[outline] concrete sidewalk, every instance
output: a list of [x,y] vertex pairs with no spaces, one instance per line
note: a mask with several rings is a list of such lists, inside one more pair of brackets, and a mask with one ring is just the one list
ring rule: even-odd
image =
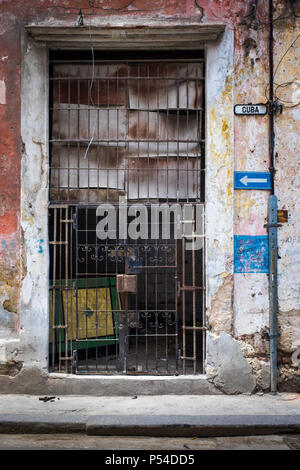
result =
[[226,436],[274,434],[283,433],[300,433],[300,394],[283,393],[276,395],[238,395],[234,396],[222,395],[187,395],[139,396],[127,397],[61,396],[51,397],[27,395],[0,395],[0,433],[85,433],[89,435],[158,436]]

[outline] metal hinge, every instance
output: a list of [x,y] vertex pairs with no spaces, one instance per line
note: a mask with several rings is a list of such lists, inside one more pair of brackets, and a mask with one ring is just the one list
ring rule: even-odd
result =
[[72,371],[74,372],[77,368],[77,350],[73,350],[71,365],[72,363]]
[[77,230],[78,228],[77,222],[78,224],[77,217],[77,213],[74,213],[73,216],[73,229]]

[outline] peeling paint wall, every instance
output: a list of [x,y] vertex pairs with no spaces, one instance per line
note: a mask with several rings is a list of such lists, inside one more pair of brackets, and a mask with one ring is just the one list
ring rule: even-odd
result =
[[[47,370],[48,330],[48,263],[47,230],[48,175],[47,120],[47,52],[45,47],[34,44],[24,32],[24,25],[31,23],[67,21],[73,26],[82,7],[84,21],[88,22],[91,14],[95,19],[105,17],[125,25],[128,18],[158,19],[163,25],[164,20],[174,19],[185,22],[223,22],[227,27],[220,41],[206,43],[206,208],[207,326],[207,379],[225,393],[251,392],[269,389],[269,328],[268,273],[234,273],[233,235],[266,236],[268,191],[248,190],[233,190],[233,171],[269,171],[268,142],[269,121],[267,116],[233,116],[233,106],[237,103],[265,103],[268,96],[268,17],[267,2],[258,0],[257,6],[250,0],[196,0],[135,0],[131,2],[120,0],[87,1],[79,0],[12,1],[4,0],[0,3],[0,236],[0,375],[17,375],[20,367],[36,367],[44,374]],[[291,357],[300,345],[300,214],[299,191],[300,106],[285,109],[275,117],[276,166],[275,187],[279,209],[289,210],[289,221],[279,229],[279,387],[283,390],[299,390],[299,363]],[[300,39],[283,55],[299,33],[299,19],[292,18],[290,2],[274,0],[274,17],[288,17],[274,22],[276,84],[287,84],[277,89],[277,94],[289,106],[300,101]],[[300,2],[293,2],[296,11],[300,16]]]
[[276,145],[275,149],[277,153],[276,164],[277,169],[276,176],[276,185],[278,189],[278,208],[288,210],[290,220],[279,229],[279,258],[278,262],[279,276],[279,355],[280,359],[279,370],[279,380],[284,390],[292,388],[300,390],[299,364],[292,362],[292,353],[298,349],[300,345],[300,205],[299,191],[300,183],[299,173],[300,167],[299,149],[300,141],[299,127],[300,117],[300,106],[292,107],[296,103],[300,101],[300,86],[299,82],[300,68],[300,37],[288,51],[288,48],[299,34],[299,22],[291,18],[286,21],[284,28],[277,25],[275,31],[275,57],[282,58],[282,51],[287,52],[281,63],[277,60],[274,64],[279,64],[276,70],[275,82],[285,86],[277,89],[278,96],[285,101],[286,107],[282,114],[278,115],[275,121]]

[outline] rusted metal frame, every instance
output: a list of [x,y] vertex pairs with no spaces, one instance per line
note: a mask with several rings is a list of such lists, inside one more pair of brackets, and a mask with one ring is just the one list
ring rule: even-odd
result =
[[[110,136],[110,125],[109,98],[109,85],[110,81],[108,78],[106,81],[107,85],[106,86],[106,90],[107,94],[106,99],[108,105],[107,114],[107,137],[109,140]],[[106,199],[109,200],[109,171],[110,170],[106,171]],[[106,150],[106,164],[107,162],[108,162],[109,152],[109,142],[107,142]],[[108,64],[107,67],[107,73],[109,69],[109,68]],[[108,166],[107,163],[106,168]],[[103,109],[102,106],[101,109]]]
[[[119,136],[119,83],[118,68],[116,74],[117,72],[116,91],[116,99],[117,105],[116,109],[117,115],[117,136]],[[119,148],[118,144],[116,149],[117,159],[117,188],[119,188]],[[98,101],[99,103],[99,98]],[[98,180],[99,182],[99,177]]]
[[[193,287],[195,287],[196,280],[195,263],[195,238],[193,238],[192,243],[192,248],[191,252],[192,256],[192,283]],[[194,362],[193,366],[194,370],[194,374],[196,374],[196,365],[197,367],[196,358],[197,348],[196,335],[196,331],[197,330],[193,329],[193,352]],[[192,293],[193,299],[193,327],[196,327],[196,291],[197,290],[193,289]],[[196,214],[194,213],[194,220],[192,225],[193,229],[193,234],[195,231],[195,218]],[[196,209],[194,205],[193,208],[194,212],[195,212]]]
[[[65,232],[65,238],[66,242],[65,249],[65,280],[67,287],[68,285],[69,275],[68,270],[69,256],[68,258],[69,252],[69,247],[68,226],[68,216],[67,212],[69,210],[65,209],[65,219],[60,221],[65,224],[64,228]],[[67,294],[66,311],[64,312],[65,318],[65,324],[68,325],[69,323],[69,317],[70,313],[68,310],[68,304],[69,292],[68,290],[66,296]],[[68,355],[68,331],[66,327],[65,334],[65,356],[67,359]],[[68,371],[68,362],[66,358],[65,363],[65,369],[67,373]]]
[[[144,59],[131,58],[133,59],[126,59],[126,63],[151,63],[155,62],[166,63],[202,63],[200,62],[206,63],[204,58],[175,59],[177,58],[165,59],[161,58],[157,59],[148,59],[142,58]],[[62,60],[63,59],[51,59],[50,62],[52,64],[91,64],[91,59],[82,60],[74,59],[69,59],[71,60],[66,59]],[[111,59],[113,60],[106,59],[100,60],[102,59],[95,59],[93,64],[107,64],[124,63],[124,61],[117,59]],[[117,77],[111,77],[116,78]]]
[[[68,211],[68,206],[64,206],[60,208],[60,212],[64,211],[64,218],[62,212],[60,215],[60,223],[65,225],[60,234],[64,234],[65,241],[61,241],[60,244],[65,246],[65,269],[64,280],[65,286],[62,286],[61,282],[63,281],[61,274],[60,277],[60,287],[59,287],[61,294],[63,303],[63,292],[67,293],[66,294],[67,298],[66,308],[63,309],[63,315],[64,325],[59,325],[55,327],[64,330],[64,343],[65,351],[64,356],[60,355],[59,359],[60,363],[65,360],[65,371],[69,373],[69,362],[72,358],[72,342],[68,338],[68,329],[70,325],[70,315],[68,302],[70,291],[68,280],[69,280],[69,255],[70,251],[69,234],[69,224],[73,222],[69,217]],[[69,356],[69,345],[71,349],[71,353]],[[64,302],[63,305],[65,307]],[[72,332],[72,326],[71,329]]]
[[[176,188],[177,202],[180,197],[179,183],[180,179],[179,168],[179,115],[180,93],[178,80],[176,80],[177,84],[177,89],[176,87],[177,93],[177,175],[176,180],[177,184]],[[182,244],[181,248],[182,254],[182,284],[185,285],[185,252],[184,239],[182,236]],[[184,326],[186,321],[185,300],[185,292],[182,292],[182,326]],[[187,355],[186,354],[186,339],[185,330],[182,330],[182,342],[183,356]],[[183,359],[183,374],[186,375],[186,363]],[[184,231],[184,225],[183,228]]]
[[[201,335],[202,339],[202,357],[201,372],[204,373],[204,367],[206,355],[206,332],[207,328],[206,323],[206,248],[205,225],[205,210],[202,214],[203,220],[203,233],[204,235],[202,247],[202,283],[203,291],[201,296],[202,306],[202,319],[201,323],[203,327],[203,331]],[[203,204],[205,209],[205,170],[206,165],[205,158],[206,153],[205,150],[205,138],[201,143],[200,150],[201,148],[200,166],[201,164],[200,183],[200,199]],[[201,92],[201,109],[199,112],[201,130],[199,125],[198,128],[198,134],[199,140],[201,135],[205,136],[205,118],[204,114],[205,104],[205,83],[204,81]],[[206,71],[205,59],[204,59],[202,72],[205,77]],[[204,180],[204,184],[202,186],[202,180]],[[198,90],[198,86],[196,89]]]
[[[167,184],[166,193],[167,195],[166,200],[168,204],[169,202],[169,99],[168,86],[168,82],[166,79],[166,98],[167,102],[166,119],[166,136],[168,141],[167,142],[166,160],[167,162]],[[167,69],[168,71],[168,67],[167,65]]]
[[[155,368],[156,375],[158,372],[158,274],[157,270],[159,253],[159,246],[158,242],[159,238],[155,241],[156,245],[156,254],[157,252],[156,261],[156,268],[154,272],[155,274],[155,303],[156,307],[155,318]],[[159,156],[159,110],[159,87],[155,90],[157,91],[156,96],[156,105],[157,109],[156,116],[156,133],[157,137],[156,141],[156,145],[157,159]],[[159,173],[158,166],[156,163],[156,181],[157,195],[159,191]],[[157,76],[159,73],[159,64],[156,64]],[[148,83],[150,83],[150,78],[148,75]],[[150,100],[148,100],[148,107],[150,103]],[[148,131],[148,138],[149,136],[149,128]],[[149,69],[148,67],[148,72],[150,72]]]
[[[186,372],[186,336],[185,332],[186,320],[186,311],[185,309],[186,305],[186,301],[185,290],[183,290],[182,293],[182,355],[181,359],[183,360],[183,373],[185,376]],[[184,287],[185,283],[185,239],[183,235],[182,240],[182,247],[181,245],[182,253],[182,284]],[[183,223],[182,228],[182,234],[184,235],[185,228]],[[184,207],[183,205],[183,220],[184,218]]]
[[[202,357],[201,372],[204,373],[204,368],[206,353],[206,332],[207,328],[206,323],[206,268],[205,264],[206,258],[206,238],[204,238],[202,248],[202,282],[203,292],[201,297],[202,303],[202,323],[204,330],[202,334]],[[203,214],[203,231],[205,231],[205,214]]]
[[[105,110],[110,110],[115,108],[115,105],[107,106],[100,105],[102,106],[98,109]],[[79,110],[79,106],[74,106],[72,107],[70,103],[70,108],[68,105],[68,110],[72,111],[76,111]],[[155,111],[155,109],[145,108],[140,107],[139,110],[144,112],[151,111]],[[51,111],[55,110],[59,110],[62,108],[55,106],[57,107],[50,107],[49,110]],[[205,110],[201,107],[196,107],[198,108],[192,109],[193,112],[194,111],[201,111]],[[180,110],[184,111],[191,110],[191,108],[186,108],[180,107]],[[169,107],[169,111],[175,111],[178,109]],[[129,78],[130,82],[135,80],[133,78]],[[104,81],[104,79],[98,79],[98,81]],[[145,81],[145,78],[141,79]],[[131,108],[129,109],[133,109],[135,108]],[[83,81],[83,79],[80,80]],[[153,141],[153,139],[150,140]],[[66,103],[61,103],[64,104]]]
[[[188,123],[189,125],[189,90],[188,69],[187,65],[186,76],[186,101],[187,99],[186,108],[187,106],[186,119],[187,129],[189,128]],[[192,257],[192,282],[193,288],[195,285],[195,257],[194,242],[193,238],[193,245],[191,253]],[[196,325],[196,293],[194,288],[192,291],[192,296],[193,308],[192,306],[193,314],[193,327],[197,326]],[[193,366],[193,371],[195,375],[196,373],[196,332],[193,328],[193,355],[194,359]],[[187,202],[189,202],[188,182],[189,170],[188,172],[189,164],[189,145],[187,142],[187,168],[186,166],[187,174],[187,178],[186,182],[187,186]],[[195,214],[194,214],[192,226],[193,228],[193,233],[195,230]],[[183,328],[184,334],[187,329]],[[195,106],[196,108],[197,103],[196,101]]]
[[[120,373],[126,374],[127,370],[127,359],[128,337],[128,293],[123,295],[124,306],[122,306],[119,315],[119,346],[118,365],[118,369]],[[130,146],[126,145],[125,160],[125,194],[128,195],[129,191],[129,158],[129,147]],[[127,77],[125,78],[127,85],[126,105],[127,111],[127,135],[129,135],[129,79],[129,71],[127,66]],[[125,256],[125,273],[127,273],[126,256],[127,245],[126,240],[124,240]],[[118,133],[116,137],[119,137]]]
[[[168,344],[169,339],[168,336],[168,313],[166,313],[166,335],[165,346],[166,352],[165,350],[166,360],[166,372],[169,372],[169,367]],[[166,198],[167,204],[169,201],[169,157],[169,143],[167,143],[167,150],[166,154],[167,164],[167,169],[166,173],[167,179],[167,185],[166,192],[167,196]],[[166,124],[166,128],[167,132],[166,136],[168,139],[168,135],[169,105],[168,82],[169,81],[165,80],[166,84],[166,97],[167,101]],[[165,307],[167,312],[168,306],[168,275],[165,271]],[[177,324],[177,306],[176,307],[175,321]],[[176,352],[179,347],[175,344],[175,353],[177,358]],[[175,297],[174,301],[176,302],[176,291],[174,291]],[[176,264],[176,256],[175,258],[175,266]],[[176,240],[175,245],[177,248]],[[177,279],[175,274],[174,278]],[[175,364],[175,370],[177,367]],[[177,340],[177,335],[175,341]],[[167,253],[166,256],[167,259]]]
[[[174,81],[174,77],[163,76],[163,77],[156,76],[152,76],[148,75],[146,80],[163,80],[161,81],[167,80]],[[75,78],[70,76],[71,77],[50,77],[50,81],[61,81],[76,80]],[[129,76],[125,78],[127,78],[130,80],[140,81],[145,80],[145,77],[136,76],[132,77],[133,76]],[[105,80],[116,81],[121,80],[125,77],[121,77],[111,76],[112,77],[107,76],[106,75]],[[104,78],[100,77],[95,77],[94,76],[94,81],[104,81]],[[90,81],[93,77],[89,76],[90,77],[85,77],[83,78]],[[205,77],[197,77],[197,80],[205,80]],[[192,79],[194,80],[194,78],[188,78],[189,80]],[[159,64],[160,62],[161,61],[157,62]],[[180,108],[183,109],[185,108]]]
[[[139,292],[138,283],[137,283],[135,295],[135,330],[137,334],[133,335],[128,328],[127,334],[128,336],[128,348],[127,350],[129,355],[130,341],[130,337],[135,337],[135,369],[138,370],[139,362],[139,336],[138,332],[139,318],[138,304]],[[127,62],[127,76],[128,74],[127,88],[127,136],[129,136],[129,127],[131,106],[130,105],[130,88],[135,81],[136,81],[136,77],[131,77],[130,72],[130,67]],[[128,175],[135,171],[137,172],[137,192],[138,190],[137,198],[139,201],[140,197],[140,173],[135,166],[134,171],[129,163],[131,159],[128,153]],[[138,81],[138,88],[137,97],[138,101],[137,110],[137,128],[139,131],[140,123],[139,105],[140,99],[140,84]],[[137,141],[138,147],[137,158],[140,162],[140,145],[139,140]],[[136,254],[138,251],[138,242],[136,239],[134,245]],[[129,363],[126,372],[128,373],[132,373],[132,368],[133,367],[129,368]],[[140,70],[138,66],[138,76],[140,72]],[[128,184],[130,179],[128,176]],[[132,305],[130,309],[132,312]],[[128,190],[127,192],[127,198],[128,196]],[[128,150],[129,153],[129,147]]]
[[[55,356],[56,332],[54,331],[55,321],[55,301],[56,291],[55,287],[56,283],[56,248],[57,247],[53,246],[52,255],[53,253],[53,263],[52,284],[53,285],[52,292],[52,366],[54,369],[55,363]],[[56,219],[57,221],[56,214],[57,210],[55,207],[53,211],[54,213],[54,223],[53,221],[54,229],[53,228],[54,243],[56,240]]]
[[[89,371],[88,350],[87,344],[88,334],[88,317],[89,316],[85,315],[85,333],[86,339],[85,337],[86,342],[85,353],[85,366],[87,370],[88,371]],[[88,223],[88,208],[84,208],[85,226],[85,244],[87,248],[88,246],[88,229],[87,231]],[[85,309],[87,312],[88,302],[88,294],[87,283],[87,279],[85,278],[86,285],[85,292]],[[88,271],[88,249],[85,253],[85,276]],[[82,312],[78,311],[78,315]]]
[[[98,142],[105,143],[109,142],[112,143],[131,143],[138,142],[143,143],[141,142],[149,143],[153,142],[153,139],[134,139],[130,138],[132,139],[93,139],[93,142],[98,143]],[[90,139],[50,139],[49,142],[52,143],[89,143]],[[188,139],[180,139],[179,143],[188,143],[190,144],[195,143],[193,144],[199,143],[199,140],[193,139],[194,140]],[[162,143],[174,143],[174,139],[160,139],[159,142]],[[200,142],[204,141],[205,140],[201,139]]]
[[[149,140],[149,131],[150,121],[149,123],[150,115],[150,92],[149,83],[150,83],[149,79],[147,79],[147,102],[148,106],[147,119],[147,134],[146,134],[148,138],[147,150],[148,158],[147,156],[148,164],[148,169],[150,168],[150,164],[149,166],[150,160],[150,144],[151,140]],[[149,318],[147,313],[145,316],[146,329],[145,340],[146,338],[145,351],[145,356],[146,354],[145,363],[145,368],[147,373],[148,371],[148,365],[149,367],[148,358],[148,318]],[[148,270],[146,269],[145,273],[146,291],[147,293],[146,310],[148,314],[148,279],[150,278],[151,280],[151,276],[152,275],[148,276]],[[147,201],[149,201],[150,200],[149,195],[150,195],[149,180],[149,176],[147,179]],[[149,65],[147,66],[148,78],[149,78],[150,73],[149,72]]]
[[156,252],[157,253],[156,260],[156,268],[154,272],[155,278],[154,282],[155,286],[154,288],[155,290],[155,307],[156,305],[155,312],[155,321],[154,326],[155,324],[155,368],[156,374],[158,371],[158,274],[157,270],[158,264],[158,250],[159,252],[158,244],[158,240],[155,240]]
[[68,243],[65,241],[50,241],[49,244],[50,245],[60,246],[61,245],[65,245]]
[[[148,310],[148,269],[145,269],[145,306],[147,312]],[[145,258],[145,262],[147,265],[148,261],[148,245],[149,247],[148,240],[146,242]],[[145,346],[146,350],[146,357],[145,368],[148,369],[148,363],[147,348],[148,346],[147,339],[146,337],[146,342]],[[145,320],[145,334],[147,337],[148,330],[148,318],[146,315]]]
[[[169,175],[169,167],[167,164],[167,178]],[[138,142],[141,142],[141,139],[139,139]],[[149,99],[148,101],[148,108],[149,106]],[[152,139],[148,141],[148,142],[152,141]],[[157,141],[157,145],[159,146],[159,144]],[[149,157],[149,151],[148,153],[148,159]],[[168,157],[168,151],[167,153],[167,159]],[[178,169],[178,164],[177,166],[177,171]],[[149,190],[148,192],[148,197],[149,195]],[[171,142],[174,140],[170,140]],[[149,180],[148,178],[148,182],[149,184]],[[148,147],[149,149],[149,144]],[[178,177],[177,180],[178,182]],[[118,140],[119,142],[119,139]],[[179,142],[179,139],[178,140]],[[178,161],[178,158],[177,159]],[[188,158],[187,159],[188,161]]]
[[[121,239],[120,241],[118,237],[116,240],[116,247],[115,266],[115,276],[117,276],[119,270],[118,269],[118,253]],[[120,340],[119,340],[115,342],[115,353],[116,363],[115,365],[116,371],[118,367],[117,367],[119,359],[119,344]],[[120,318],[122,306],[118,302],[119,309],[117,313],[117,323],[119,326],[120,322]],[[117,295],[119,295],[118,292]]]
[[186,326],[181,328],[188,330],[202,331],[207,329],[207,327],[191,326]]
[[[75,214],[75,228],[75,257],[76,269],[75,276],[76,274],[75,286],[76,308],[75,317],[76,315],[76,344],[78,341],[79,336],[78,331],[78,323],[79,325],[78,316],[78,287],[79,267],[78,265],[79,261],[79,242],[78,237],[79,239],[78,223],[79,213],[78,215],[79,209],[78,205],[77,207],[76,205]],[[75,365],[75,373],[79,373],[78,366],[78,360],[76,360]],[[77,349],[76,347],[76,351],[75,354],[78,354]]]
[[[165,307],[166,311],[165,330],[166,337],[165,346],[165,350],[166,366],[166,370],[168,373],[169,366],[168,359],[168,285],[169,275],[166,270],[164,274],[164,278],[165,284],[164,282],[165,298]],[[167,261],[168,260],[166,258],[165,261],[165,265]],[[166,251],[165,256],[167,258],[167,253]]]
[[[123,329],[123,339],[122,343],[120,337],[120,347],[119,352],[120,356],[124,355],[124,358],[121,357],[121,361],[123,365],[123,373],[126,374],[128,367],[128,344],[129,340],[128,336],[129,332],[128,318],[129,312],[129,294],[125,292],[124,297],[124,313],[122,313]],[[127,93],[126,97],[127,113],[127,136],[129,136],[129,126],[130,118],[129,120],[130,99],[129,95],[130,83],[129,79],[130,73],[129,67],[127,62],[127,68],[126,87]],[[128,198],[129,190],[129,186],[130,176],[129,178],[130,170],[130,160],[129,145],[126,145],[126,153],[127,157],[126,161],[127,173],[127,181],[126,183],[127,187],[126,194],[126,198]],[[129,272],[126,259],[125,255],[125,273]],[[128,251],[128,246],[126,242],[125,253],[127,249]]]
[[[106,307],[105,320],[105,333],[107,338],[108,326],[108,289],[106,286],[105,291],[105,303]],[[110,173],[108,169],[106,172],[106,199],[109,200],[109,175]],[[106,101],[107,99],[108,109],[110,106],[110,99],[109,101],[110,93],[110,81],[108,78],[106,88],[107,94]],[[109,139],[110,133],[110,113],[107,109],[107,136]],[[105,349],[105,369],[108,370],[108,345],[106,342]],[[107,141],[106,154],[106,163],[109,159],[109,144]],[[108,272],[108,256],[105,260],[106,264],[106,272]],[[106,67],[108,76],[109,67],[108,63]],[[106,244],[108,241],[106,238]],[[108,167],[108,164],[105,165]]]
[[[165,338],[166,335],[164,334],[158,334],[160,333],[156,334],[157,333],[153,334],[151,334],[152,333],[143,336],[147,337],[145,336],[152,337],[160,337]],[[170,334],[167,336],[171,337],[175,337],[177,335],[173,334]],[[156,312],[155,310],[154,312]],[[134,336],[133,334],[132,336]]]
[[[117,68],[116,84],[117,106],[117,137],[119,137],[119,131],[120,127],[119,118],[120,120],[119,111],[119,72]],[[119,338],[115,343],[116,370],[117,370],[117,366],[119,362],[120,346],[120,333]],[[120,241],[117,235],[116,243],[116,247],[115,268],[115,277],[118,273],[118,253]],[[117,188],[119,188],[119,145],[117,145]],[[117,318],[118,328],[119,328],[121,316],[121,311],[122,307],[118,302],[119,307],[119,311],[117,313]],[[124,190],[126,183],[124,180]],[[120,197],[119,202],[120,204]]]
[[178,245],[179,241],[175,240],[175,266],[176,264],[174,279],[174,284],[175,306],[175,373],[178,373],[179,366],[178,361],[179,357],[178,350]]
[[[155,335],[156,333],[155,342],[155,370],[156,374],[159,372],[158,369],[158,316],[158,271],[156,268],[155,273],[155,302],[156,306],[155,321]],[[156,133],[157,137],[156,145],[157,151],[157,157],[158,159],[160,154],[159,149],[160,136],[159,133],[159,87],[157,87],[156,104],[157,109],[156,116],[156,125],[157,129]],[[156,180],[157,196],[159,192],[159,169],[156,163]],[[159,250],[158,239],[156,242],[157,255],[156,260],[156,266],[158,266],[158,260]],[[159,75],[159,63],[156,64],[156,77],[160,76]],[[166,271],[164,275],[166,279]],[[167,322],[167,315],[166,317],[166,324]],[[167,171],[168,173],[168,166]],[[149,100],[148,103],[149,106]],[[150,78],[149,81],[150,83]]]
[[[137,128],[139,132],[140,126],[140,82],[138,79],[137,84]],[[138,179],[137,190],[137,197],[139,201],[140,195],[140,184],[139,186],[140,178],[140,170],[138,170],[137,175]],[[140,143],[139,139],[137,143],[138,147],[137,157],[138,159],[138,169],[140,166]],[[129,120],[130,106],[130,97],[128,97],[128,118]],[[139,78],[140,72],[140,66],[138,65],[137,74]],[[128,93],[129,95],[130,91],[128,88]],[[136,81],[136,76],[133,82]],[[127,135],[129,139],[129,133]],[[129,63],[128,65],[128,70],[129,68]],[[128,127],[128,132],[129,132],[129,128]]]
[[[187,64],[186,71],[186,75],[185,79],[186,85],[186,123],[187,129],[189,129],[189,125],[188,127],[189,121],[189,87],[188,70],[188,66]],[[188,189],[189,173],[188,168],[189,170],[189,145],[188,143],[186,144],[187,150],[186,148],[187,153],[186,162],[186,178],[187,198],[187,202],[189,202],[189,193]]]
[[[87,124],[89,142],[87,146],[86,152],[88,151],[89,146],[90,146],[93,139],[93,135],[91,135],[90,121],[91,109],[91,105],[92,105],[90,101],[91,89],[90,80],[83,80],[87,82],[88,91],[88,106],[87,119],[88,117]],[[87,179],[88,193],[87,191],[88,197],[88,202],[90,199],[90,162],[89,155],[90,154],[86,153],[83,155],[87,162]],[[78,171],[80,174],[82,170],[79,167]],[[80,108],[80,103],[78,103],[78,107]]]
[[[97,188],[98,192],[100,188],[99,181],[100,183],[100,163],[98,158],[97,180]],[[100,114],[98,109],[97,116],[97,135],[99,139],[100,131]],[[97,83],[97,103],[101,102],[100,101],[100,93],[99,80]]]
[[[135,363],[136,371],[138,371],[139,361],[139,346],[138,327],[140,319],[140,316],[138,306],[138,299],[140,294],[138,288],[138,281],[137,283],[137,292],[135,298],[135,307],[136,311],[135,315],[136,325],[135,331],[136,329],[136,339],[135,343],[136,347],[136,358]],[[137,108],[138,108],[137,112],[137,116],[138,120],[137,127],[139,130],[140,126],[140,82],[138,79],[137,83],[137,101],[138,99]],[[139,192],[140,187],[139,183],[140,179],[140,170],[138,170],[138,193],[137,195],[139,200],[140,195]],[[139,163],[140,155],[140,142],[138,142],[138,163],[139,161],[138,167],[140,167],[140,161]],[[139,79],[140,76],[140,65],[138,65],[137,68],[137,73]],[[129,69],[129,65],[128,63],[128,67]],[[129,89],[128,92],[129,94]]]
[[[62,275],[61,268],[62,268],[61,264],[62,260],[62,245],[60,244],[58,245],[59,257],[58,255],[59,261],[59,267],[58,265],[59,271],[58,270],[59,281],[60,285],[61,285]],[[59,334],[58,349],[58,359],[59,371],[61,371],[61,358],[62,354],[61,341],[61,337]],[[58,238],[59,236],[59,241],[62,241],[61,232],[61,212],[62,208],[58,208],[58,221],[59,233]],[[60,319],[59,317],[59,321],[62,321],[61,317]]]
[[[99,315],[101,315],[101,310],[98,310],[98,289],[97,284],[95,288],[96,294],[95,304],[96,312],[96,339],[98,339],[98,333]],[[95,276],[98,280],[99,275],[98,272],[98,248],[99,250],[97,233],[95,231],[95,265],[96,271]],[[98,355],[98,348],[96,345],[96,356],[95,363],[96,371],[98,371],[98,360],[99,362]],[[98,176],[99,170],[99,166],[98,169],[97,174]],[[95,220],[96,218],[96,212],[95,214]],[[99,180],[99,176],[98,178],[98,182]],[[106,331],[107,333],[107,329],[106,327]],[[97,222],[96,219],[95,222]]]
[[[68,201],[70,198],[70,160],[70,156],[68,151],[68,164],[67,178],[68,180],[67,187]],[[68,112],[68,137],[70,137],[70,120],[71,122],[70,116],[71,110],[69,109]],[[68,80],[68,100],[69,108],[70,108],[70,100],[71,102],[70,93],[70,80]]]
[[[70,271],[70,279],[74,280],[73,273],[73,217],[74,211],[73,206],[69,206],[70,213],[69,217],[70,221]],[[73,336],[75,325],[73,323],[73,303],[71,300],[71,306],[70,325],[71,331]],[[73,359],[73,337],[72,338],[70,342],[70,355]],[[70,293],[71,296],[74,296],[74,291],[76,296],[76,292],[74,289],[74,285],[72,285],[72,290]],[[70,366],[73,367],[73,364]]]
[[[77,199],[80,193],[80,170],[79,172],[80,164],[80,140],[78,137],[77,144]],[[80,99],[80,79],[78,79],[77,82],[77,101],[78,107],[79,109]],[[80,114],[78,110],[77,119],[77,135],[79,138],[80,134]]]
[[182,286],[181,289],[183,291],[188,291],[193,292],[197,290],[204,290],[204,288],[199,286],[190,286],[184,285],[186,286]]
[[[148,97],[147,101],[148,105],[147,114],[147,130],[148,146],[147,153],[148,151],[148,170],[150,167],[150,144],[153,140],[154,139],[149,140],[150,136],[149,137],[150,119],[150,90],[149,86],[150,82],[149,75],[149,64],[148,66],[147,87],[147,97]],[[149,176],[147,179],[147,199],[149,203],[150,201],[150,193],[149,180]]]

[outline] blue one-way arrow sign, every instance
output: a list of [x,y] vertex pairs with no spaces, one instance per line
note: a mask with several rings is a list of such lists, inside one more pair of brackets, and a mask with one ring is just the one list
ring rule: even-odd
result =
[[271,189],[271,174],[267,172],[243,172],[236,171],[234,174],[234,189],[264,189],[266,190]]

